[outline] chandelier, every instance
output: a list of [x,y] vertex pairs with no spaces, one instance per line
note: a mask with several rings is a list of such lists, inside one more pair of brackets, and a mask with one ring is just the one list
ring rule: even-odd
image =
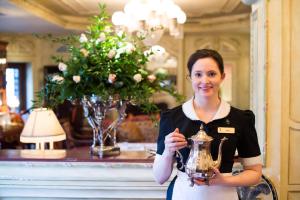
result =
[[176,38],[182,38],[183,34],[183,30],[182,25],[186,20],[186,15],[182,9],[176,4],[171,0],[130,0],[125,6],[123,11],[117,11],[113,13],[112,17],[112,21],[115,26],[120,30],[125,31],[131,33],[143,34],[146,38],[145,42],[152,45],[159,41],[165,30],[167,30],[171,36],[173,36]]

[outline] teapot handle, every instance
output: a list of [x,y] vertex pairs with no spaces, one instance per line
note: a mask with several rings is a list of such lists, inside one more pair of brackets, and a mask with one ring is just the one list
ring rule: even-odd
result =
[[193,140],[190,138],[188,138],[187,141],[187,148],[191,149],[192,148]]
[[175,153],[175,157],[180,159],[180,161],[181,167],[180,165],[179,170],[183,170],[185,166],[183,162],[183,157],[181,153],[180,154],[179,150],[176,150]]
[[[183,161],[183,157],[179,150],[176,150],[175,153],[175,157],[180,159],[181,166],[180,166],[179,170],[183,170],[185,167],[185,165]],[[187,140],[187,144],[188,142],[187,148],[191,148],[192,146],[192,142],[191,138],[188,138]]]

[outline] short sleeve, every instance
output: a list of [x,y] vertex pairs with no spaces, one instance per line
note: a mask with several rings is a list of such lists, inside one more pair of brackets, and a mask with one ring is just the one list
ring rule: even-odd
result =
[[157,141],[157,152],[155,153],[162,155],[163,151],[164,153],[165,146],[164,142],[165,138],[165,136],[174,131],[173,126],[173,122],[172,124],[171,118],[168,112],[164,113],[162,113],[161,116],[159,128],[159,133]]
[[237,147],[239,156],[241,159],[242,163],[244,166],[248,166],[258,164],[262,164],[260,155],[261,155],[256,131],[255,126],[255,117],[252,111],[248,110],[246,110],[243,115],[245,115],[240,119],[243,120],[241,129],[241,133],[239,135]]

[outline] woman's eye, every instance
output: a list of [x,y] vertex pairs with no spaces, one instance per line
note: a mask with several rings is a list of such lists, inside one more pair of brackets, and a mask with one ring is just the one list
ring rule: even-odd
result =
[[202,74],[200,73],[195,73],[194,76],[198,78],[202,76]]
[[216,76],[216,72],[208,72],[208,76],[211,77],[212,77]]

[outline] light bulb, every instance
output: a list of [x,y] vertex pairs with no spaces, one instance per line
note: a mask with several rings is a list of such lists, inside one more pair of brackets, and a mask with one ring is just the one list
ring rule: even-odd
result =
[[124,13],[121,11],[116,11],[118,12],[114,12],[112,16],[112,22],[113,24],[118,26],[126,24],[125,23],[125,17],[126,19],[125,13]]
[[177,22],[180,24],[184,24],[186,21],[187,17],[185,13],[181,10],[180,11],[177,16]]

